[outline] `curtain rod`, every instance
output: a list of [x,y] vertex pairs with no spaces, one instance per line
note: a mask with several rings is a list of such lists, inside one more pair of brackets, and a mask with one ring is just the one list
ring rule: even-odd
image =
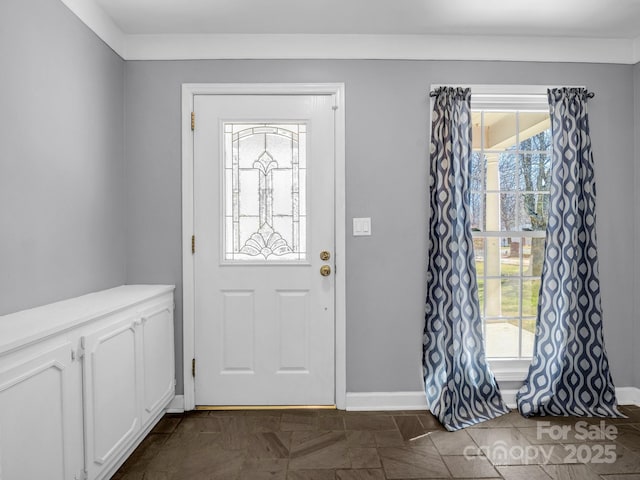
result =
[[[438,96],[437,95],[437,93],[440,88],[444,88],[442,87],[440,87],[437,89],[429,92],[429,96],[432,97]],[[595,97],[595,93],[593,92],[588,91],[587,94],[587,98],[593,98]],[[566,88],[572,88],[570,87],[563,87]]]

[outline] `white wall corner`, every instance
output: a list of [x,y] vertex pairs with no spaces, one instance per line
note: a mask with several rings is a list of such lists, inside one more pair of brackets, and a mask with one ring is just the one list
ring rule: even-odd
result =
[[126,50],[127,36],[104,11],[94,0],[59,0],[101,39],[121,57],[126,60]]
[[176,395],[167,407],[166,413],[184,413],[185,409],[184,408],[184,395]]
[[[424,392],[418,391],[406,391],[404,392],[348,392],[346,396],[346,410],[351,411],[383,411],[406,410],[427,410],[427,404]],[[615,388],[619,405],[635,404],[640,406],[640,388],[630,387]],[[517,389],[507,389],[501,391],[503,399],[509,408],[515,409]]]

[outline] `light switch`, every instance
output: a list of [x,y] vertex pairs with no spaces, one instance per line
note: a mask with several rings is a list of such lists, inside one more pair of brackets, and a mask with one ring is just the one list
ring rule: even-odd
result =
[[371,220],[370,216],[365,218],[353,218],[353,236],[371,236]]

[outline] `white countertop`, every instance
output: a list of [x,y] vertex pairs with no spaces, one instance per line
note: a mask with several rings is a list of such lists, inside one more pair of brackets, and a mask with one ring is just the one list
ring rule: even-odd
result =
[[176,286],[170,285],[124,285],[117,287],[100,291],[2,316],[0,316],[0,355],[47,337],[79,326],[85,323],[136,305],[154,297],[173,291]]

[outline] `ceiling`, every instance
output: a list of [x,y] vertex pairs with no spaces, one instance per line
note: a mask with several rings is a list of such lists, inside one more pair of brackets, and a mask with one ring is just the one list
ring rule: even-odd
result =
[[640,36],[640,0],[539,0],[533,1],[507,0],[260,0],[103,0],[94,0],[124,33],[131,34],[345,34],[443,34],[562,36],[576,37],[633,38]]
[[[525,50],[570,48],[563,55],[568,58],[581,46],[608,58],[592,60],[635,64],[640,54],[640,0],[539,0],[526,2],[517,0],[210,0],[61,0],[125,58],[140,56],[151,58],[163,48],[165,57],[190,58],[224,57],[223,48],[212,48],[211,41],[225,39],[226,48],[238,49],[230,40],[237,38],[245,50],[249,38],[253,46],[266,46],[267,54],[254,53],[253,56],[279,57],[270,47],[296,53],[281,54],[281,58],[304,57],[308,51],[308,58],[379,57],[437,58],[437,49],[427,48],[436,40],[448,39],[461,44],[467,38],[466,47],[473,49],[478,40],[484,43],[486,58],[507,59],[501,50],[518,47],[525,59],[541,60]],[[247,54],[229,54],[228,58],[247,58]],[[372,44],[376,49],[365,55],[366,44]],[[562,61],[551,52],[549,61]],[[341,45],[354,53],[340,52]],[[391,50],[385,53],[386,44],[392,44]],[[258,36],[268,40],[255,42]],[[359,38],[358,46],[350,41]],[[575,61],[586,61],[581,56]]]

